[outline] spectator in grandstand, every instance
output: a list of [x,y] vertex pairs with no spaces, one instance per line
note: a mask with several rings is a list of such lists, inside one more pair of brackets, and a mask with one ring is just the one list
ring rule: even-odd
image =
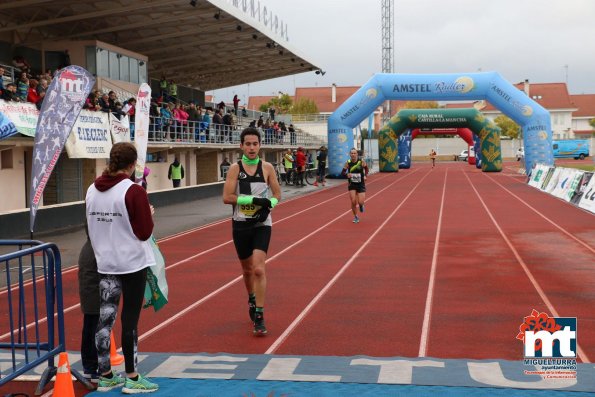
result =
[[156,102],[152,100],[150,104],[149,113],[150,118],[149,127],[149,140],[156,140],[160,139],[160,133],[157,132],[161,130],[161,122],[160,111],[158,106]]
[[[150,392],[158,390],[158,386],[142,376],[137,371],[137,347],[138,323],[142,307],[148,267],[156,264],[149,241],[153,231],[153,219],[154,209],[149,203],[146,191],[140,186],[131,181],[130,177],[134,172],[138,156],[135,146],[127,141],[113,144],[108,166],[104,172],[87,190],[86,199],[87,219],[89,235],[96,258],[101,280],[99,285],[100,313],[95,339],[98,353],[99,374],[98,391],[107,391],[122,387],[124,393]],[[110,335],[115,322],[119,304],[122,297],[121,323],[122,327],[122,348],[125,360],[125,377],[120,376],[112,369],[110,361]]]
[[249,124],[249,127],[252,128],[256,128],[256,120],[252,120]]
[[168,82],[166,78],[165,74],[162,74],[159,84],[160,84],[160,97],[161,95],[164,99],[168,93]]
[[13,83],[9,83],[3,91],[1,98],[2,99],[6,101],[22,102],[18,95],[16,94],[17,88],[15,84]]
[[263,127],[264,129],[264,120],[262,115],[260,115],[258,120],[257,123],[257,127],[262,129]]
[[161,113],[162,129],[166,132],[166,136],[162,139],[167,141],[171,141],[171,137],[170,135],[171,129],[173,125],[173,117],[171,112],[173,105],[172,103],[168,103],[163,107],[161,108],[160,115]]
[[41,99],[36,89],[38,85],[38,81],[34,79],[30,79],[29,82],[29,87],[27,95],[27,101],[36,105],[37,109],[40,109],[40,104],[38,107],[38,102],[40,103]]
[[40,101],[38,103],[38,109],[40,109],[41,105],[42,104],[46,94],[48,87],[48,80],[45,78],[40,78],[39,83],[36,88],[38,96],[40,97]]
[[240,100],[239,99],[237,95],[236,93],[233,98],[233,105],[236,116],[238,113],[238,108]]
[[116,103],[119,102],[116,93],[113,91],[109,91],[108,96],[108,100],[110,111],[114,112],[116,109]]
[[28,76],[26,72],[22,72],[18,81],[17,82],[17,95],[20,99],[22,102],[26,102],[29,89],[29,81]]
[[244,107],[242,107],[241,116],[244,117],[248,117],[248,112],[246,108]]
[[129,98],[125,103],[122,109],[123,115],[128,116],[129,120],[131,139],[132,140],[134,139],[135,127],[135,113],[136,99],[134,98]]
[[297,137],[293,124],[290,124],[288,128],[288,130],[290,134],[290,144],[292,145],[296,145]]
[[100,107],[101,112],[110,113],[111,111],[109,97],[110,96],[106,93],[102,93],[101,97],[98,102]]
[[280,135],[280,143],[283,143],[287,132],[288,131],[285,122],[281,121],[280,123],[279,121]]
[[179,161],[178,157],[176,155],[172,164],[171,162],[168,172],[168,179],[172,180],[173,188],[177,188],[181,186],[181,181],[184,177],[184,168]]
[[221,111],[221,114],[223,114],[226,106],[224,101],[221,101],[219,104],[218,102],[217,109]]
[[268,110],[270,117],[270,118],[273,122],[275,119],[276,108],[273,106],[275,105],[271,105],[271,106]]
[[118,118],[118,120],[121,120],[124,115],[125,115],[122,109],[123,109],[123,106],[121,102],[117,101],[115,104],[115,109],[111,111],[112,114]]
[[2,67],[0,67],[0,96],[4,90],[4,77],[5,69]]
[[231,138],[233,126],[233,122],[232,111],[228,110],[226,114],[222,117],[224,132],[224,141],[230,143],[231,143]]
[[222,161],[220,165],[220,178],[224,180],[225,178],[230,165],[229,161],[228,160],[226,156]]
[[206,136],[206,140],[210,142],[211,141],[213,140],[211,136],[210,130],[211,120],[211,110],[206,110],[203,116],[200,129],[200,132],[205,132]]
[[92,111],[97,111],[101,110],[101,106],[99,104],[99,100],[97,97],[97,92],[93,92],[89,93],[84,105],[83,108]]
[[168,89],[169,101],[174,103],[177,102],[177,94],[178,96],[177,90],[177,86],[174,80],[169,80],[168,85]]
[[188,117],[188,128],[195,140],[199,140],[200,126],[201,121],[202,123],[202,115],[194,102],[190,102],[186,110]]
[[189,116],[182,105],[178,102],[175,106],[173,110],[173,114],[175,129],[175,139],[179,141],[184,139],[187,134],[188,126],[188,120],[187,122]]
[[215,138],[215,142],[219,143],[223,141],[222,130],[223,132],[223,119],[221,115],[221,110],[217,109],[214,114],[213,118],[213,122]]
[[85,228],[87,239],[80,252],[78,260],[78,281],[80,304],[81,310],[83,313],[83,322],[81,338],[81,359],[85,378],[90,381],[95,383],[99,380],[98,365],[98,355],[95,343],[95,336],[100,314],[100,305],[99,286],[101,279],[101,275],[97,270],[97,263],[91,242],[89,238],[87,229]]
[[30,71],[30,65],[23,56],[16,55],[13,59],[12,63],[14,67],[15,67],[20,70],[19,71],[27,73],[31,72]]

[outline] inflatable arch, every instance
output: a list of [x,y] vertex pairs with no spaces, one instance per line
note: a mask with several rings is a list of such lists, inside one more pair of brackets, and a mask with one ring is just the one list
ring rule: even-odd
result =
[[[498,172],[502,170],[502,166],[500,142],[500,129],[476,109],[472,108],[458,109],[405,109],[398,112],[379,132],[379,138],[380,172],[398,171],[397,146],[397,140],[405,129],[428,128],[454,128],[463,127],[467,128],[480,138],[481,145],[479,153],[482,160],[481,165],[482,170],[488,172]],[[468,145],[473,145],[472,138],[467,138]]]
[[551,122],[549,112],[500,76],[497,72],[481,72],[479,73],[430,75],[414,74],[376,74],[333,113],[328,121],[329,170],[330,176],[339,176],[350,149],[354,146],[353,141],[353,129],[386,100],[437,100],[450,101],[455,100],[468,101],[485,99],[521,126],[523,133],[526,166],[528,170],[537,162],[552,166],[554,161],[552,146]]
[[[399,136],[398,145],[398,165],[399,169],[409,169],[411,165],[411,142],[419,135],[458,135],[466,142],[468,146],[474,146],[473,133],[467,128],[443,128],[421,129],[417,128],[413,130],[409,129],[405,131]],[[468,157],[468,164],[475,164],[475,157]]]

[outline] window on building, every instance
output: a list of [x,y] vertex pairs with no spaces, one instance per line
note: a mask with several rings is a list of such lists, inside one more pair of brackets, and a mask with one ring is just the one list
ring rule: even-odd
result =
[[101,48],[97,48],[96,53],[97,51],[97,76],[102,77],[109,77],[109,53],[108,51]]
[[97,75],[97,60],[96,47],[92,47],[88,46],[89,47],[85,47],[86,64],[86,68],[91,74],[96,75]]
[[119,60],[120,76],[120,80],[125,81],[130,81],[130,73],[129,66],[130,58],[126,56],[121,56]]
[[0,169],[12,169],[13,167],[13,149],[10,149],[6,150],[0,151]]
[[120,72],[119,63],[119,54],[110,51],[109,54],[109,78],[111,79],[118,80],[120,79],[120,75],[119,70]]
[[130,59],[130,77],[129,81],[138,84],[139,82],[139,73],[138,60],[134,59]]

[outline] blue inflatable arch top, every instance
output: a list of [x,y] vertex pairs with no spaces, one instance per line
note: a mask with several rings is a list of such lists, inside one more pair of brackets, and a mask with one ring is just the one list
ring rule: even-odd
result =
[[458,100],[463,101],[486,100],[522,127],[526,167],[529,171],[535,163],[553,165],[551,122],[549,112],[521,91],[505,80],[496,72],[481,72],[483,73],[426,75],[422,74],[376,74],[333,113],[328,121],[329,172],[332,177],[340,175],[344,163],[349,157],[349,150],[354,146],[353,137],[353,129],[365,119],[380,105],[386,100]]

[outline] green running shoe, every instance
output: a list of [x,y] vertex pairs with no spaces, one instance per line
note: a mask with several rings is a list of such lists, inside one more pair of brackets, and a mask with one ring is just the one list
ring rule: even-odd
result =
[[123,394],[129,394],[148,393],[157,391],[159,388],[157,384],[153,383],[148,379],[138,374],[138,381],[131,380],[133,379],[126,377],[125,384],[122,390]]
[[124,386],[125,382],[125,379],[117,374],[112,369],[112,376],[113,377],[109,378],[102,376],[99,377],[98,386],[96,390],[102,392],[107,391]]

